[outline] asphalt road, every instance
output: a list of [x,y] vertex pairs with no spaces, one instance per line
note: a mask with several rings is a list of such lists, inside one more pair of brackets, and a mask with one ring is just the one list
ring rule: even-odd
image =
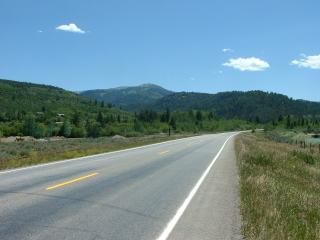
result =
[[71,160],[11,171],[0,172],[0,240],[43,239],[47,240],[78,239],[110,239],[114,240],[123,239],[162,239],[240,239],[239,231],[240,221],[238,207],[237,173],[233,148],[233,133],[222,133],[184,139],[117,152],[97,155],[75,160]]

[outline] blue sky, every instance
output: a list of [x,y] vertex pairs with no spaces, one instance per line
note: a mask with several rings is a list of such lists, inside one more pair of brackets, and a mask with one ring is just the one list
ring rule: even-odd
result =
[[1,12],[0,19],[0,78],[48,84],[71,90],[82,90],[142,84],[151,82],[176,91],[195,91],[212,93],[233,90],[261,90],[277,92],[296,98],[320,101],[320,1],[277,0],[164,0],[160,1],[144,0],[99,0],[23,0],[1,0],[0,5]]

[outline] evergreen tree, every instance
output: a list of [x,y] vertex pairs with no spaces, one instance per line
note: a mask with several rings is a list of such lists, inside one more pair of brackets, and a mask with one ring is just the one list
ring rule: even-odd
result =
[[144,129],[141,123],[136,119],[134,119],[134,131],[138,132],[142,132],[140,133],[144,132]]
[[95,137],[93,138],[99,137],[101,133],[101,129],[99,125],[96,121],[92,120],[88,120],[86,125],[87,135],[90,137]]
[[81,122],[81,113],[77,111],[75,112],[74,113],[72,117],[72,122],[75,126],[79,126]]
[[281,114],[278,118],[278,121],[281,122],[283,121],[283,116]]
[[166,122],[169,122],[170,118],[171,115],[170,110],[168,107],[166,110],[166,115],[165,116]]
[[72,127],[69,121],[70,120],[65,120],[62,126],[62,135],[65,137],[70,137],[72,131]]
[[287,129],[291,128],[291,118],[289,114],[286,119],[286,128],[289,128]]
[[47,130],[45,125],[42,123],[38,124],[36,124],[36,127],[34,131],[34,137],[37,138],[42,138],[46,136],[46,130]]
[[214,117],[213,112],[210,111],[208,115],[208,119],[211,120],[213,120]]
[[202,113],[199,109],[198,111],[197,109],[196,116],[197,121],[202,121],[203,119]]
[[35,135],[36,125],[35,119],[33,115],[32,114],[28,114],[26,117],[25,121],[24,119],[23,130],[23,134],[26,136],[33,136]]
[[100,110],[97,116],[97,122],[101,124],[101,125],[104,124],[104,117],[102,112]]
[[169,124],[172,128],[172,129],[176,130],[176,121],[174,117],[171,117]]
[[260,123],[260,119],[259,116],[256,116],[255,121],[258,125]]

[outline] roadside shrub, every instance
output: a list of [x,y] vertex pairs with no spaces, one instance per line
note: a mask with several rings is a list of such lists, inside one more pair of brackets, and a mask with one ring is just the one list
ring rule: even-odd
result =
[[134,127],[134,131],[142,133],[144,132],[144,128],[141,122],[135,119],[134,121],[134,125],[133,129]]
[[31,149],[25,148],[26,149],[22,149],[19,154],[20,154],[21,157],[29,157],[31,154]]
[[127,133],[123,136],[128,137],[139,137],[144,135],[138,132],[132,131],[127,131],[129,132],[125,132]]
[[71,131],[71,137],[74,138],[81,138],[86,137],[86,129],[83,127],[73,127]]
[[95,138],[101,136],[101,128],[98,123],[94,122],[91,122],[87,124],[87,134],[90,138],[91,137]]
[[293,152],[293,156],[294,156],[302,160],[306,163],[312,165],[313,165],[317,162],[316,161],[315,157],[311,154],[305,152],[294,150]]

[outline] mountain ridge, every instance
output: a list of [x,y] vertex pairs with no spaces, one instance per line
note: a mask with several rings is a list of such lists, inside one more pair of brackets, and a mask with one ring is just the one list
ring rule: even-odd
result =
[[[95,95],[88,96],[65,90],[61,88],[48,85],[22,82],[7,80],[0,80],[0,110],[4,113],[13,115],[17,112],[40,112],[44,109],[48,109],[56,113],[60,112],[69,113],[81,109],[83,113],[96,113],[101,110],[108,111],[112,109],[96,108],[95,101],[102,102],[106,105],[110,103],[125,110],[138,112],[142,110],[148,109],[161,112],[169,109],[172,111],[181,111],[198,110],[211,111],[220,117],[228,119],[237,118],[247,120],[258,120],[262,122],[266,122],[278,119],[281,116],[293,115],[300,116],[320,116],[320,102],[316,102],[299,99],[294,99],[282,94],[258,90],[252,91],[235,91],[223,92],[212,94],[208,93],[186,92],[174,92],[157,85],[148,83],[132,87],[123,87],[104,90],[90,90],[85,93],[95,92]],[[112,92],[107,102],[103,97],[106,92]],[[96,97],[102,94],[102,97]]]
[[[2,116],[5,112],[8,115],[14,115],[18,113],[33,112],[33,113],[40,112],[47,112],[49,109],[51,113],[72,113],[76,111],[81,111],[86,114],[95,113],[101,110],[98,106],[95,105],[95,102],[81,95],[71,91],[69,91],[59,87],[48,85],[16,81],[4,79],[0,79],[0,118],[5,118]],[[112,111],[108,108],[105,108],[104,111]]]
[[111,103],[125,110],[137,110],[141,108],[141,106],[146,106],[155,101],[163,97],[172,93],[173,92],[155,84],[147,83],[148,84],[143,84],[136,86],[131,86],[127,87],[123,86],[114,88],[105,89],[101,89],[87,90],[80,93],[82,95],[90,98],[96,100]]
[[[143,84],[135,87],[125,87],[121,88],[121,91],[131,91],[132,89],[139,88],[150,85],[167,91],[167,93],[152,99],[143,97],[140,103],[141,97],[139,92],[135,92],[135,103],[126,102],[127,98],[123,98],[120,105],[118,100],[112,102],[113,98],[108,98],[109,102],[128,111],[139,111],[145,109],[151,109],[157,111],[165,111],[167,108],[173,111],[203,110],[212,111],[224,118],[238,118],[247,120],[258,119],[264,122],[274,120],[282,115],[296,115],[300,116],[309,115],[320,115],[320,102],[311,101],[300,99],[294,99],[283,94],[258,90],[242,91],[230,91],[214,93],[184,92],[175,92],[165,89],[160,86],[152,84]],[[108,89],[103,91],[109,93],[114,91],[114,89]],[[103,98],[96,98],[92,96],[87,96],[92,98],[92,99],[103,100]]]

